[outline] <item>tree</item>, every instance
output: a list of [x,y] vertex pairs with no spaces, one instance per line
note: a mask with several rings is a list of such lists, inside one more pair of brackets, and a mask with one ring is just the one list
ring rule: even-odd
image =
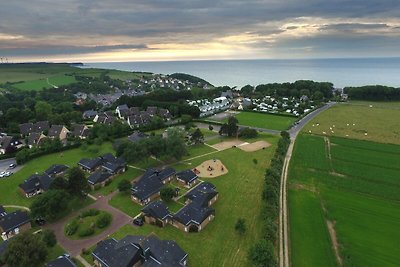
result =
[[57,243],[56,235],[53,233],[55,232],[49,229],[44,229],[41,234],[42,234],[42,239],[47,246],[50,247],[54,247]]
[[250,138],[254,138],[258,136],[258,134],[257,130],[253,129],[247,127],[247,128],[242,129],[239,133],[239,137]]
[[8,266],[29,267],[38,267],[44,266],[44,263],[48,254],[48,252],[45,244],[42,240],[31,233],[26,232],[18,235],[10,239],[6,250],[4,254],[4,260]]
[[101,229],[106,227],[111,223],[112,219],[112,218],[111,214],[107,213],[101,213],[96,220],[96,226]]
[[197,128],[192,134],[191,136],[191,140],[196,144],[203,143],[204,141],[204,136],[203,134],[199,128]]
[[169,186],[164,186],[160,191],[160,195],[161,199],[167,202],[171,201],[172,199],[175,195],[175,190],[174,188]]
[[124,179],[120,181],[118,185],[118,190],[121,192],[127,192],[129,191],[131,187],[131,183],[128,180]]
[[183,156],[187,154],[187,149],[184,138],[186,133],[182,130],[178,128],[169,128],[167,131],[167,136],[165,139],[166,144],[165,147],[165,156],[171,157],[180,160]]
[[69,170],[67,174],[68,180],[68,191],[71,195],[75,195],[81,197],[85,197],[90,190],[90,188],[85,177],[85,175],[83,171],[78,167],[74,167],[70,169]]
[[228,122],[222,125],[220,130],[219,133],[220,135],[224,135],[225,134],[229,136],[229,137],[236,136],[238,130],[238,126],[237,125],[238,121],[234,116],[230,116],[228,119]]
[[241,234],[244,234],[246,231],[245,219],[241,218],[239,218],[236,223],[235,228],[235,230]]
[[273,250],[273,246],[271,242],[264,239],[261,239],[261,240],[254,244],[252,246],[249,251],[249,252],[248,256],[250,260],[255,266],[264,267],[276,267],[277,265]]
[[210,124],[208,128],[209,128],[210,131],[213,131],[214,127]]
[[52,106],[46,102],[42,101],[38,101],[35,105],[36,120],[38,121],[42,120],[46,120],[48,119],[50,114],[52,114]]
[[50,189],[61,190],[67,190],[68,186],[68,181],[62,177],[57,177],[55,178],[54,178],[50,185]]
[[35,198],[30,207],[32,217],[35,218],[43,217],[48,220],[53,220],[59,216],[63,212],[68,208],[68,202],[70,198],[69,194],[63,190],[50,190]]

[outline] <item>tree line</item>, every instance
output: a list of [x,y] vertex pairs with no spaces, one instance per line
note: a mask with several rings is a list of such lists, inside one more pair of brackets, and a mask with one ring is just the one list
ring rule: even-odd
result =
[[400,100],[400,88],[396,88],[392,87],[377,85],[368,85],[370,86],[354,87],[344,87],[344,93],[346,93],[350,99],[358,100],[387,101],[395,101]]

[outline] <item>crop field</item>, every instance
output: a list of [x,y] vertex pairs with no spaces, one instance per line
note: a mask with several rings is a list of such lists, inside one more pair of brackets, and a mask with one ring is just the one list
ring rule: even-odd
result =
[[[324,137],[308,135],[300,135],[297,139],[290,167],[289,178],[289,211],[292,260],[293,266],[317,266],[309,262],[314,261],[319,266],[328,266],[332,264],[332,255],[335,259],[335,253],[333,247],[332,236],[326,235],[328,229],[327,222],[333,223],[338,243],[337,248],[341,259],[345,265],[354,266],[395,266],[400,260],[400,248],[396,244],[400,237],[399,229],[400,225],[400,146],[391,144],[383,144],[367,141],[349,139],[337,137]],[[315,229],[315,233],[303,242],[299,241],[307,230]],[[303,216],[311,209],[315,209],[310,216]],[[326,249],[327,244],[331,249],[329,254]],[[314,239],[311,243],[308,239]],[[312,244],[321,244],[316,246]]]
[[304,127],[303,132],[321,135],[335,136],[386,143],[400,144],[400,102],[370,102],[356,101],[358,102],[340,103],[323,112]]
[[[247,126],[267,129],[278,130],[286,130],[298,119],[295,117],[283,116],[270,114],[266,114],[253,112],[241,112],[234,116],[238,119],[240,125],[244,125]],[[228,120],[226,118],[224,122]]]
[[[185,233],[170,225],[163,228],[147,224],[141,227],[125,226],[111,236],[119,239],[128,234],[139,235],[147,235],[154,232],[160,239],[173,239],[189,254],[189,266],[249,266],[247,255],[248,249],[254,241],[261,237],[263,221],[260,214],[262,208],[261,193],[263,189],[263,183],[265,170],[274,152],[278,140],[278,136],[268,136],[263,139],[274,145],[267,149],[254,152],[249,154],[237,148],[232,148],[192,160],[177,163],[171,166],[178,170],[182,170],[196,166],[206,160],[216,158],[222,161],[229,169],[229,173],[218,178],[202,179],[212,182],[216,187],[219,193],[219,198],[213,206],[216,210],[216,218],[199,233]],[[128,195],[125,196],[118,194],[109,203],[131,215],[140,210],[140,206],[134,204]],[[247,232],[242,236],[233,229],[238,218],[246,218]],[[173,205],[172,209],[178,209],[179,205]],[[258,163],[254,164],[253,159],[257,159]]]

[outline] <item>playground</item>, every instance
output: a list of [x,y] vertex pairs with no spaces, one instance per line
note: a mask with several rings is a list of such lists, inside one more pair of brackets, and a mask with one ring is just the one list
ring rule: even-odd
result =
[[211,178],[220,176],[224,175],[228,173],[228,170],[220,160],[216,159],[211,159],[213,160],[209,160],[205,161],[195,168],[192,170],[200,177],[207,178]]

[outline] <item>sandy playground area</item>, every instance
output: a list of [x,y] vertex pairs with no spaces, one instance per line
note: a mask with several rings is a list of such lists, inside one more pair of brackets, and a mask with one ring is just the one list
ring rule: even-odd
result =
[[219,151],[226,150],[224,149],[232,148],[234,146],[238,146],[243,144],[246,142],[239,140],[232,140],[230,141],[225,141],[212,145],[212,147]]
[[203,177],[210,178],[217,177],[225,174],[228,173],[228,170],[220,160],[216,159],[211,159],[213,160],[209,160],[205,161],[195,168],[193,170],[199,177]]
[[249,143],[240,145],[237,147],[246,152],[252,152],[267,148],[271,146],[271,144],[265,141],[256,141],[258,142]]

